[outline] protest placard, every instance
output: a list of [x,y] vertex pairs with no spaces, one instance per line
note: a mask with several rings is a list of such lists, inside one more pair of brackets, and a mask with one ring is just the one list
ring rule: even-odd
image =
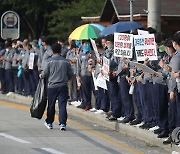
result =
[[97,59],[98,57],[99,59],[99,52],[98,52],[96,44],[94,40],[90,38],[91,43],[95,54]]
[[30,53],[29,64],[29,69],[33,69],[34,63],[34,53]]
[[108,81],[109,81],[109,74],[108,76],[109,71],[109,67],[110,63],[109,59],[107,59],[104,55],[103,58],[103,68],[102,66],[103,74],[104,78]]
[[107,90],[107,86],[106,81],[102,74],[100,73],[97,78],[96,83],[97,86]]
[[144,64],[143,64],[136,62],[130,61],[130,65],[137,67],[138,69],[143,71],[144,72],[152,74],[155,74],[159,76],[161,76],[163,75],[159,72],[157,72],[152,69]]
[[137,29],[138,35],[148,35],[150,33],[148,31]]
[[133,52],[133,34],[119,33],[114,33],[114,56],[119,57],[132,58]]
[[134,35],[134,43],[136,55],[137,61],[143,61],[147,58],[149,58],[149,60],[157,60],[157,52],[155,38],[154,34],[149,34],[147,35]]
[[92,71],[92,75],[94,84],[95,90],[98,90],[96,82],[98,81],[96,81],[97,79],[95,77],[95,73],[94,75],[95,71]]

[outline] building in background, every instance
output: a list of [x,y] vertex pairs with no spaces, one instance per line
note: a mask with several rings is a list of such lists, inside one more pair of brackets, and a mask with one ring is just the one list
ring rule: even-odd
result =
[[[105,26],[115,23],[119,21],[129,21],[130,19],[130,8],[129,1],[127,0],[106,0],[100,16],[92,17],[82,17],[80,18],[84,21],[82,22],[88,23],[92,22],[101,24]],[[180,1],[178,0],[161,0],[161,31],[170,34],[172,34],[178,30],[180,30]],[[148,11],[148,0],[135,0],[133,3],[133,20],[139,22],[145,27],[147,27]]]

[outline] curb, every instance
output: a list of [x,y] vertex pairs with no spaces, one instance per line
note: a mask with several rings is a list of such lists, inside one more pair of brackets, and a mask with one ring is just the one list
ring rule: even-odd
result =
[[[120,132],[126,135],[128,135],[137,138],[155,146],[158,146],[163,148],[171,152],[173,151],[180,152],[180,148],[174,145],[173,144],[171,148],[171,145],[163,145],[162,141],[163,141],[162,139],[158,139],[156,135],[152,132],[147,130],[139,129],[138,127],[127,125],[129,124],[123,124],[116,122],[112,122],[106,121],[104,116],[100,114],[96,114],[93,112],[85,111],[81,109],[79,109],[72,105],[67,105],[67,109],[68,113],[72,115],[82,119],[86,121],[92,122],[107,128]],[[0,94],[0,100],[8,101],[13,102],[19,104],[28,105],[30,106],[32,99],[31,97],[26,97],[21,95],[15,94],[8,96]]]

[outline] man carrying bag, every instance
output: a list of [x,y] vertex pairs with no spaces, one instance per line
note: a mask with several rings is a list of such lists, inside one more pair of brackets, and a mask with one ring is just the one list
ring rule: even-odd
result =
[[52,49],[53,53],[52,57],[48,59],[48,63],[47,65],[41,74],[42,78],[47,78],[48,80],[48,87],[47,94],[48,98],[47,117],[45,121],[45,126],[49,129],[53,129],[53,125],[55,114],[55,107],[56,99],[58,99],[59,113],[59,120],[60,130],[66,130],[67,114],[67,110],[68,90],[68,85],[67,87],[68,80],[70,80],[73,75],[73,74],[70,62],[66,59],[64,57],[60,56],[61,48],[61,46],[57,43],[52,45]]

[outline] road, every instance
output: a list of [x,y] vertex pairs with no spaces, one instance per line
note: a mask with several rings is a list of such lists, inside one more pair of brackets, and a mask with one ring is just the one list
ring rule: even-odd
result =
[[54,129],[49,130],[44,126],[44,122],[45,116],[40,120],[35,119],[30,117],[29,106],[22,105],[16,104],[10,102],[0,101],[0,154],[130,154],[134,153],[138,154],[147,153],[157,154],[161,153],[166,154],[168,152],[161,148],[154,146],[148,145],[144,142],[119,133],[113,130],[108,129],[97,125],[69,115],[67,129],[67,131],[60,131],[58,124],[58,120],[56,115],[54,125]]

